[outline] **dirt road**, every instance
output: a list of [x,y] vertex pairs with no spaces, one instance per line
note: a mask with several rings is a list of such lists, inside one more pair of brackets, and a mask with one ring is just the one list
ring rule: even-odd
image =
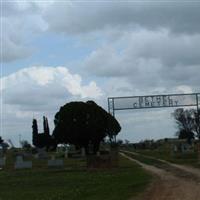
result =
[[[187,168],[186,166],[182,167],[181,168],[178,164],[178,167],[173,164],[172,168],[176,168],[177,169],[173,171],[173,173],[164,169],[158,168],[154,166],[145,164],[130,157],[123,153],[121,153],[121,155],[137,163],[143,167],[146,170],[152,173],[156,176],[155,180],[145,193],[140,199],[143,200],[200,200],[200,170],[191,168]],[[170,165],[172,164],[170,163],[166,162]],[[181,174],[182,176],[179,175]]]

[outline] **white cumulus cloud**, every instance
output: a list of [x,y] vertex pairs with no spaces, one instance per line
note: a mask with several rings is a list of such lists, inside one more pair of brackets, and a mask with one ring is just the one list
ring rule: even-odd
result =
[[81,76],[77,74],[72,74],[67,68],[62,66],[58,67],[53,67],[35,66],[33,67],[25,68],[4,77],[0,80],[2,84],[1,87],[0,94],[3,101],[1,115],[3,135],[6,135],[6,137],[16,138],[16,134],[20,133],[26,138],[27,132],[29,141],[31,137],[31,128],[32,118],[35,117],[41,119],[43,115],[48,116],[51,128],[53,128],[53,119],[55,114],[59,109],[59,107],[70,101],[85,101],[89,99],[97,100],[103,95],[101,90],[94,81],[87,83],[83,83],[83,80]]

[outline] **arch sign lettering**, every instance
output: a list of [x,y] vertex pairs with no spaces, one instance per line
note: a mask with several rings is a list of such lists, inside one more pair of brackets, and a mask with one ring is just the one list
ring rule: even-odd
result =
[[136,109],[158,108],[177,107],[196,106],[197,110],[199,110],[198,108],[200,100],[200,93],[191,93],[189,94],[168,94],[158,95],[138,96],[117,97],[109,97],[108,100],[108,110],[110,114],[115,115],[115,111],[119,110]]

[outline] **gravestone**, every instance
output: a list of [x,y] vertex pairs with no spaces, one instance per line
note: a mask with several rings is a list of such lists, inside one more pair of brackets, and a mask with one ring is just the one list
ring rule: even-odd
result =
[[37,148],[37,152],[39,153],[36,154],[36,158],[43,159],[47,159],[48,158],[48,154],[45,149],[46,148]]
[[178,150],[177,145],[174,145],[173,148],[173,152],[176,153],[177,153]]
[[69,150],[67,148],[65,151],[65,158],[68,158],[69,157],[68,152],[69,154]]
[[178,152],[178,148],[177,144],[171,144],[170,151],[170,156],[172,157],[176,156],[177,152]]
[[32,167],[32,161],[24,161],[22,156],[18,155],[16,158],[16,161],[14,167],[16,169],[31,169]]
[[64,167],[64,161],[61,159],[56,159],[55,156],[52,156],[50,161],[49,159],[47,165],[49,166],[47,167],[54,168],[60,168]]

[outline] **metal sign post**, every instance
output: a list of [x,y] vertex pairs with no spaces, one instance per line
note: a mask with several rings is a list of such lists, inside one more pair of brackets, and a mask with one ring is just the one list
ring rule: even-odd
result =
[[[196,94],[197,109],[197,123],[200,124],[200,116],[199,103],[199,99],[198,95],[200,94]],[[197,145],[198,157],[198,162],[200,165],[200,134],[199,136],[199,140]],[[198,127],[197,126],[198,132],[199,135],[200,133],[200,128]]]

